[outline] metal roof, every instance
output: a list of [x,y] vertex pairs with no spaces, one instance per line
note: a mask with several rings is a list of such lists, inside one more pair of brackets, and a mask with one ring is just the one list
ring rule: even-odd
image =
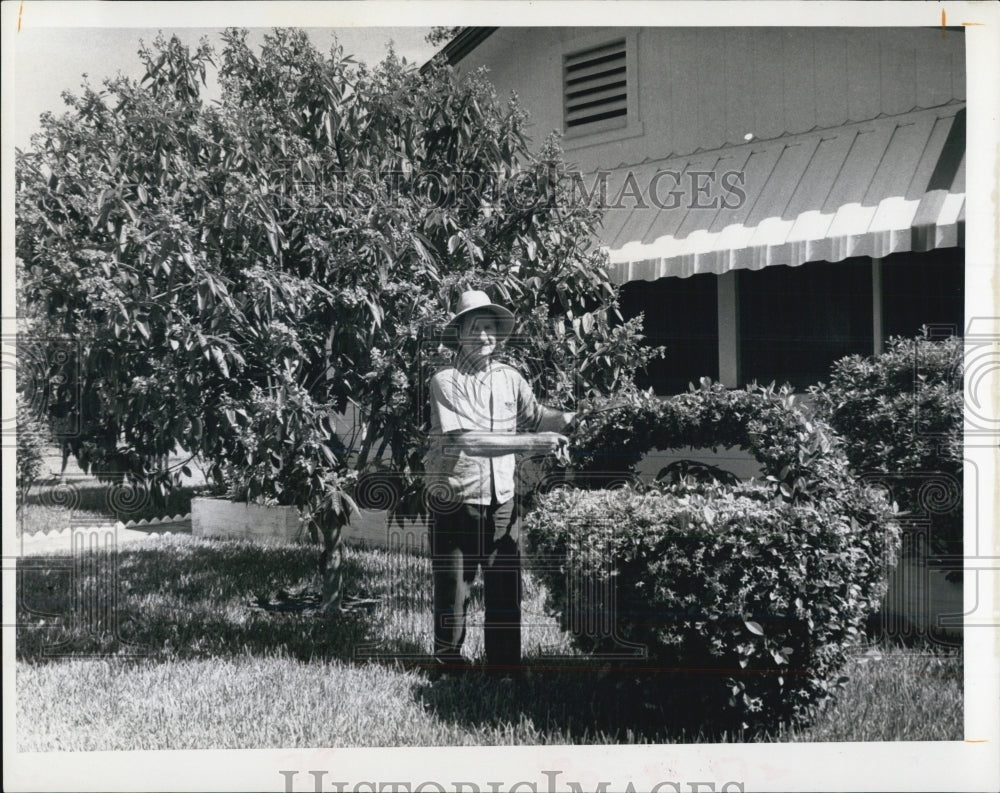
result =
[[783,265],[797,266],[813,260],[839,261],[852,256],[882,257],[901,251],[920,251],[964,245],[965,197],[965,103],[954,103],[945,106],[690,155],[620,167],[606,173],[608,205],[600,238],[609,255],[612,279],[617,283]]

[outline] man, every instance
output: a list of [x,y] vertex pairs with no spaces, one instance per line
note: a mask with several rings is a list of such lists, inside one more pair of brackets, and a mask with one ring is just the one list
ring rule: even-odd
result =
[[430,515],[434,597],[434,652],[437,663],[447,671],[468,666],[460,653],[465,635],[469,590],[480,564],[483,569],[485,608],[485,650],[488,669],[505,674],[520,666],[520,612],[521,588],[517,517],[514,507],[514,452],[564,453],[569,441],[561,434],[577,416],[540,405],[518,370],[492,360],[499,342],[509,336],[515,323],[512,312],[491,302],[485,291],[464,291],[446,333],[458,334],[455,365],[437,372],[430,381],[431,428],[425,466]]

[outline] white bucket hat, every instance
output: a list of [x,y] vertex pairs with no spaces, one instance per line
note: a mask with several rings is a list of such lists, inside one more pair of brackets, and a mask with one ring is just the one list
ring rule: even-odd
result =
[[484,291],[476,290],[469,290],[462,293],[458,301],[453,316],[445,328],[445,334],[450,335],[457,332],[460,321],[466,316],[473,313],[480,313],[492,315],[498,320],[498,336],[505,339],[512,333],[515,322],[515,318],[512,312],[505,308],[492,302]]

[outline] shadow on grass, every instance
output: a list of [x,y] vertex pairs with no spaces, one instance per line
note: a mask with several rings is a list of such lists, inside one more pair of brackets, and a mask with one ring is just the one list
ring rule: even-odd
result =
[[141,546],[125,546],[110,554],[90,553],[80,557],[29,557],[19,561],[17,657],[40,662],[68,657],[135,656],[163,660],[285,654],[300,660],[325,659],[355,660],[357,646],[377,646],[386,654],[411,654],[419,639],[420,620],[406,620],[396,605],[420,602],[420,588],[430,588],[429,563],[422,559],[403,566],[386,553],[347,551],[341,568],[345,595],[371,602],[368,607],[329,616],[318,610],[270,611],[257,606],[282,591],[320,590],[318,546],[263,547],[244,542],[203,540],[181,535],[159,538]]
[[685,697],[661,696],[668,683],[653,670],[634,667],[608,667],[588,658],[558,660],[528,659],[525,664],[525,675],[497,681],[496,676],[475,672],[444,678],[433,683],[419,685],[416,692],[441,719],[480,732],[500,731],[505,725],[522,723],[522,730],[538,730],[539,735],[570,743],[665,743],[746,741],[754,737],[748,733],[737,734],[702,723],[704,707],[680,711],[676,705]]

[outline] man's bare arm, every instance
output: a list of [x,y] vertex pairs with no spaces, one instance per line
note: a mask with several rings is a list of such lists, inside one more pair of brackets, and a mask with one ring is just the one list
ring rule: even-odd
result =
[[571,425],[578,415],[574,412],[567,412],[543,406],[542,405],[537,428],[538,431],[546,431],[562,433]]
[[556,432],[522,433],[494,433],[486,431],[460,431],[446,434],[443,446],[445,454],[457,454],[460,450],[472,455],[489,457],[501,456],[518,452],[534,452],[547,453],[557,451],[560,446],[568,443],[566,437]]

